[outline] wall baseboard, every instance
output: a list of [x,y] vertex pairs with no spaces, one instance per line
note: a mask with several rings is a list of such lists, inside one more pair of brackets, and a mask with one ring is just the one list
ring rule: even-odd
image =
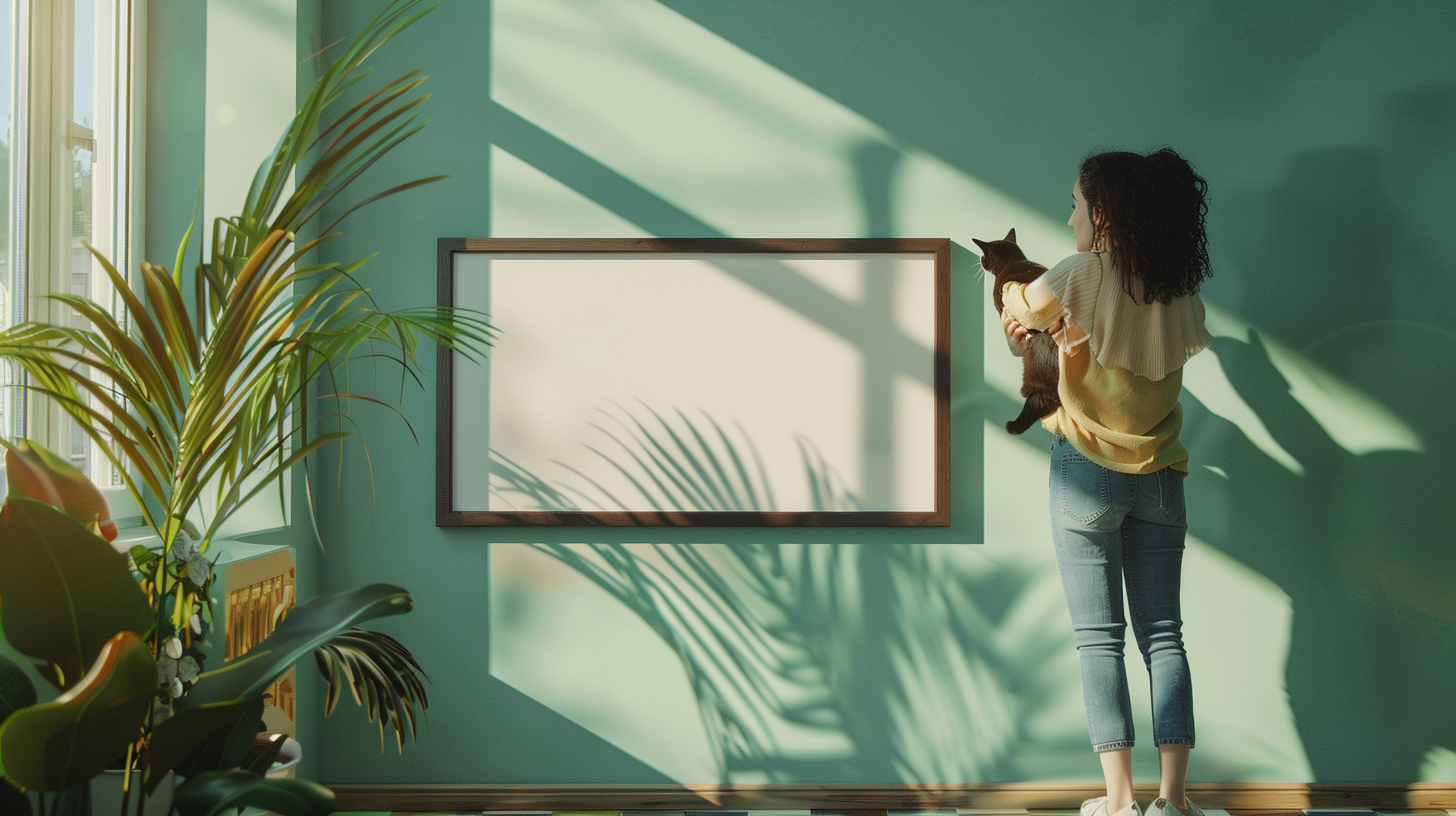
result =
[[[974,784],[676,785],[333,784],[339,810],[527,810],[534,811],[715,810],[809,809],[835,812],[946,809],[1024,810],[1029,809],[1075,809],[1083,799],[1104,794],[1094,783],[1009,783],[1005,784]],[[1201,808],[1226,810],[1288,812],[1311,808],[1392,810],[1409,811],[1456,810],[1456,783],[1365,784],[1251,783],[1205,783],[1188,785],[1188,794]],[[1138,786],[1139,800],[1150,800],[1157,794],[1156,786]]]

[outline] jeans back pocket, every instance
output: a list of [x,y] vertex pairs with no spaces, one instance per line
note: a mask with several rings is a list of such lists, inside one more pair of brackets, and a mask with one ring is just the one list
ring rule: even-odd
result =
[[1156,471],[1158,491],[1158,503],[1157,514],[1161,517],[1155,520],[1172,525],[1186,525],[1186,509],[1184,495],[1184,480],[1187,474],[1169,467]]
[[1111,488],[1108,470],[1091,461],[1068,445],[1060,453],[1058,464],[1059,480],[1055,487],[1058,493],[1057,505],[1063,514],[1084,525],[1091,525],[1107,513],[1111,506]]

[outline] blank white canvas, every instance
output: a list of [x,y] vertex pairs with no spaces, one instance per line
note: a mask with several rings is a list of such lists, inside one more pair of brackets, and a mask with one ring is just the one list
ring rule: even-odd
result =
[[[765,477],[772,490],[772,506],[760,495],[757,509],[787,511],[842,509],[873,511],[932,511],[934,507],[934,254],[857,255],[751,254],[696,256],[673,254],[456,253],[454,304],[486,311],[501,333],[485,365],[457,362],[454,375],[455,510],[525,511],[551,509],[500,489],[503,483],[490,475],[489,456],[507,458],[586,510],[653,509],[632,478],[668,503],[643,466],[611,438],[626,440],[638,420],[668,439],[654,412],[693,447],[690,424],[704,434],[733,481],[739,480],[716,423],[757,485]],[[816,507],[806,471],[805,450],[826,466],[838,493],[854,497],[855,507]],[[914,350],[876,367],[874,381],[867,380],[867,356],[878,346]],[[669,444],[678,466],[712,468],[703,456],[684,457]],[[889,405],[867,427],[866,404]],[[821,304],[801,311],[784,301]]]

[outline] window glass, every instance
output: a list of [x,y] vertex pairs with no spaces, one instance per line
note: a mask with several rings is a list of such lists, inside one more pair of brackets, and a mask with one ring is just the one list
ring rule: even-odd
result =
[[[77,295],[92,297],[93,260],[84,243],[98,244],[104,249],[107,242],[99,241],[95,231],[94,182],[97,148],[95,89],[96,40],[94,0],[69,0],[72,6],[72,55],[71,112],[67,123],[69,155],[71,166],[71,225],[69,243],[70,292]],[[91,441],[72,418],[70,438],[70,456],[73,463],[94,482],[103,483]],[[78,328],[90,328],[88,324],[73,312],[67,316]]]
[[[0,107],[4,118],[0,141],[0,326],[31,319],[82,326],[78,314],[43,297],[58,292],[84,295],[117,313],[109,281],[84,245],[90,243],[125,269],[125,237],[117,229],[127,212],[117,176],[128,169],[125,107],[119,105],[132,54],[123,34],[128,31],[132,5],[124,0],[0,0]],[[0,363],[0,433],[9,438],[30,437],[67,457],[101,487],[119,484],[108,460],[98,455],[82,427],[47,399],[17,389],[24,375],[9,362]]]
[[[13,67],[15,53],[13,45],[13,0],[0,0],[0,327],[10,326],[14,318],[14,302],[12,295],[16,290],[13,272],[16,266],[12,251],[12,233],[15,228],[13,202],[17,193],[11,182],[15,177],[11,166],[18,158],[13,149],[16,120]],[[10,362],[0,363],[0,433],[14,437],[14,389],[9,387],[15,380],[15,368]]]

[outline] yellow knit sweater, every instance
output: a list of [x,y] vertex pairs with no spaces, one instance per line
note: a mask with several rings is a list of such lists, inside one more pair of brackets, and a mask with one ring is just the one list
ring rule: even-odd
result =
[[[1054,433],[1062,433],[1075,448],[1092,461],[1117,472],[1148,473],[1167,467],[1187,472],[1188,453],[1179,440],[1183,414],[1178,399],[1181,390],[1182,368],[1176,369],[1160,380],[1151,380],[1121,368],[1104,368],[1084,343],[1067,348],[1059,344],[1060,379],[1058,389],[1062,406],[1042,420],[1043,427]],[[1061,301],[1054,299],[1037,311],[1029,308],[1022,284],[1010,283],[1003,288],[1004,309],[1029,329],[1049,330],[1065,317]],[[1064,329],[1073,335],[1082,332],[1076,325]]]

